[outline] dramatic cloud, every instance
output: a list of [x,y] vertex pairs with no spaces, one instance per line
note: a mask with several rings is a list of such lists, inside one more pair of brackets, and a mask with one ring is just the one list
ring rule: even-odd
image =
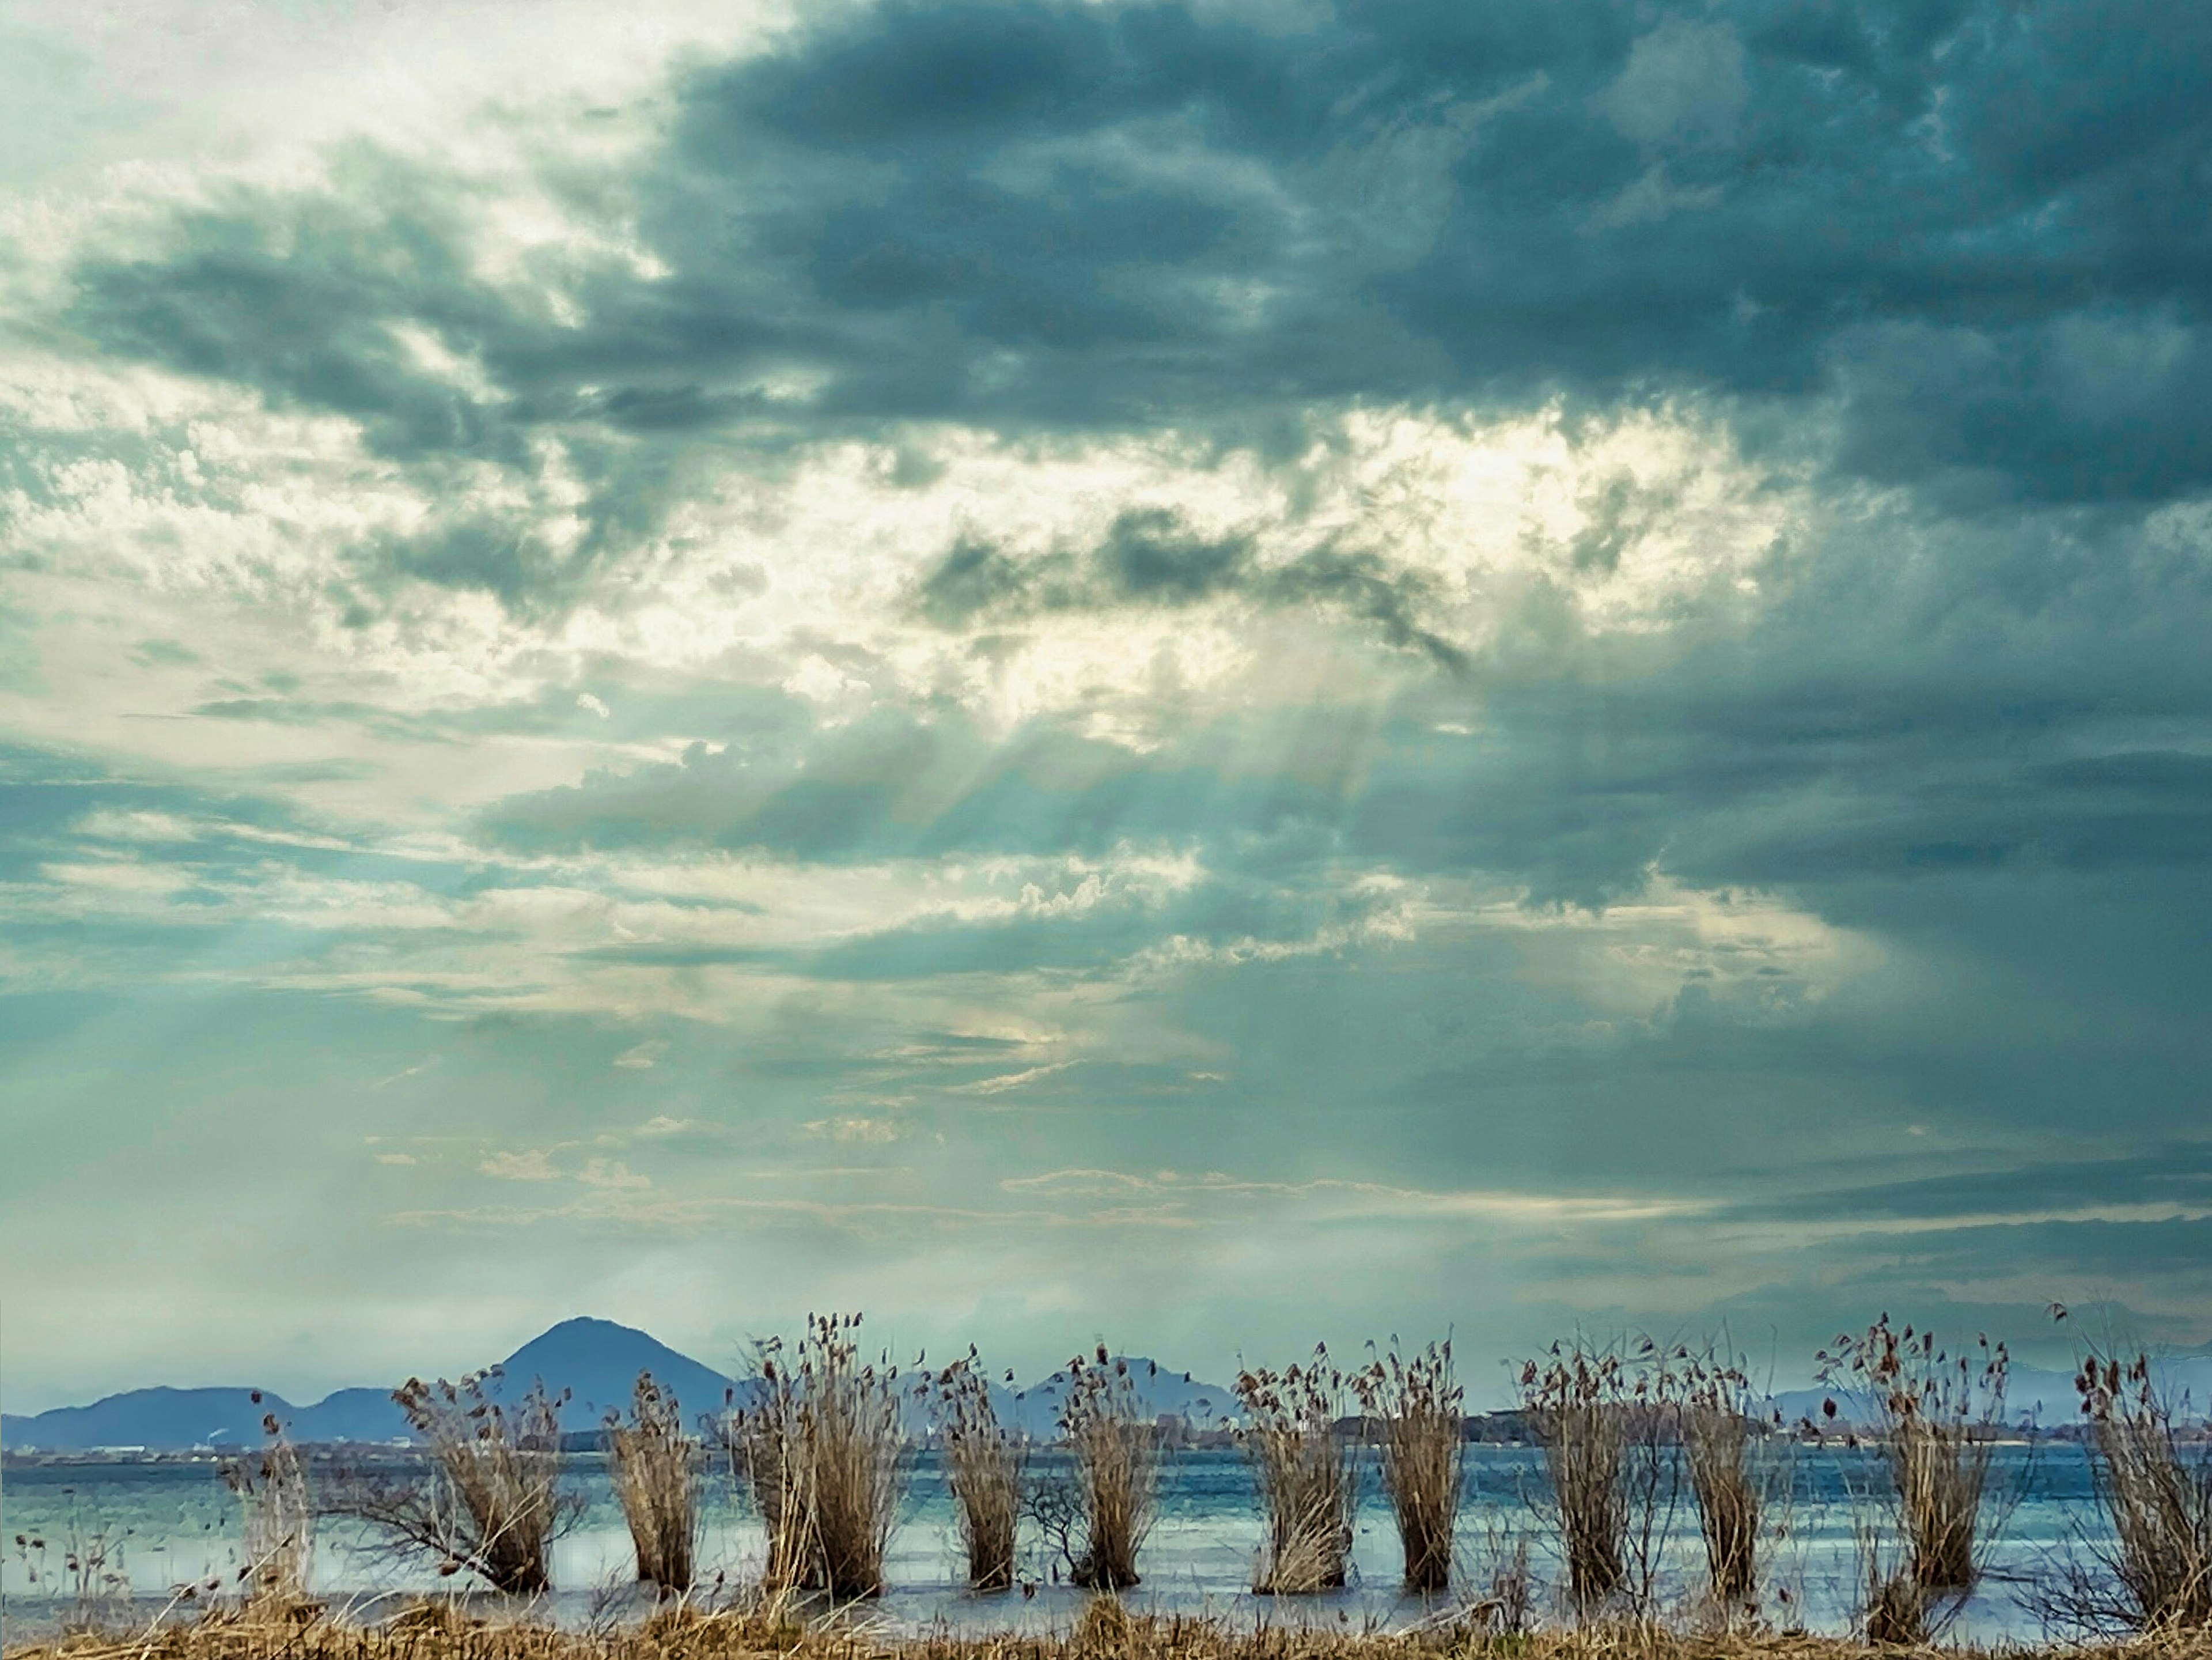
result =
[[2212,417],[2198,388],[2212,356],[2212,19],[2173,5],[2099,3],[921,3],[548,10],[528,38],[465,7],[184,17],[149,0],[128,15],[18,7],[0,89],[0,1000],[12,1402],[218,1371],[299,1389],[489,1358],[555,1316],[616,1307],[711,1359],[811,1307],[864,1305],[901,1335],[1042,1365],[1097,1330],[1196,1365],[1455,1323],[1467,1352],[1506,1354],[1571,1323],[1773,1329],[1784,1352],[1886,1304],[2033,1335],[2045,1303],[2113,1296],[2148,1335],[2203,1341],[2212,957]]

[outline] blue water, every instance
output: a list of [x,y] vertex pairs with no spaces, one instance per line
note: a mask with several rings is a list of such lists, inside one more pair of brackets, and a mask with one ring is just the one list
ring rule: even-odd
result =
[[[240,1566],[240,1511],[214,1460],[6,1465],[4,1494],[5,1639],[13,1643],[52,1629],[73,1610],[81,1591],[60,1561],[73,1540],[82,1560],[104,1560],[92,1575],[110,1620],[152,1620],[181,1583],[234,1578]],[[1438,1612],[1398,1594],[1396,1535],[1370,1469],[1365,1472],[1354,1544],[1352,1583],[1344,1592],[1304,1598],[1256,1598],[1249,1591],[1263,1530],[1246,1462],[1233,1449],[1168,1454],[1162,1465],[1157,1520],[1140,1559],[1145,1582],[1126,1599],[1134,1607],[1279,1623],[1299,1620],[1395,1628]],[[1771,1542],[1760,1614],[1778,1627],[1847,1631],[1860,1574],[1851,1493],[1876,1487],[1880,1471],[1868,1453],[1833,1448],[1790,1448],[1780,1454],[1773,1509],[1784,1536]],[[888,1591],[866,1614],[895,1628],[1055,1629],[1073,1624],[1084,1599],[1054,1581],[1040,1545],[1026,1543],[1024,1573],[1037,1582],[1035,1594],[978,1597],[964,1591],[950,1499],[933,1456],[915,1457],[890,1551]],[[2096,1538],[2100,1523],[2081,1449],[2051,1444],[1997,1449],[1992,1473],[1993,1509],[2008,1513],[1984,1584],[1949,1627],[1954,1639],[1987,1642],[2043,1635],[2021,1596],[2057,1552]],[[1538,1617],[1556,1618],[1556,1565],[1542,1520],[1542,1456],[1534,1449],[1470,1445],[1458,1550],[1462,1583],[1479,1589],[1499,1549],[1525,1539],[1538,1583]],[[556,1546],[554,1595],[532,1612],[569,1623],[620,1617],[638,1608],[629,1540],[600,1459],[574,1459],[567,1479],[585,1501],[581,1522]],[[368,1617],[394,1599],[425,1592],[461,1595],[455,1581],[384,1557],[354,1525],[333,1518],[318,1523],[313,1577],[317,1594]],[[706,1483],[702,1556],[706,1578],[732,1588],[757,1578],[764,1542],[757,1523],[723,1480]],[[1692,1618],[1701,1551],[1685,1491],[1664,1560],[1662,1601]],[[471,1592],[476,1603],[501,1608],[507,1600]]]

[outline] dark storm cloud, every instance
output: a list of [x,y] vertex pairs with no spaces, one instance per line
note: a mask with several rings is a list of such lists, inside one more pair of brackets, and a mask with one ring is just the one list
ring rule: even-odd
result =
[[[581,562],[651,527],[678,481],[666,458],[694,438],[737,431],[774,442],[905,417],[951,417],[1009,429],[1190,423],[1267,436],[1299,404],[1345,397],[1502,399],[1699,389],[1753,399],[1813,394],[1840,399],[1840,462],[1876,477],[1978,477],[2001,494],[2065,501],[2159,499],[2212,477],[2205,305],[2212,242],[2200,205],[2212,182],[2212,18],[2150,0],[1914,5],[1747,2],[1730,6],[1344,4],[1313,28],[1275,29],[1165,5],[887,5],[800,33],[775,52],[680,76],[665,144],[615,189],[665,274],[582,257],[532,273],[565,289],[574,316],[478,275],[466,255],[471,190],[374,157],[349,157],[326,196],[246,196],[179,220],[163,252],[81,262],[69,322],[102,350],[258,387],[272,403],[352,417],[377,450],[416,466],[525,466],[532,432],[568,435],[594,494]],[[415,543],[363,550],[367,568],[523,599],[574,574],[513,532],[459,516]],[[407,328],[477,366],[489,390],[467,391],[409,348]],[[1323,564],[1306,581],[1349,587],[1413,644],[1379,587]]]
[[923,617],[948,628],[1003,623],[1054,611],[1137,605],[1173,607],[1233,593],[1265,606],[1322,608],[1372,625],[1377,636],[1393,647],[1419,652],[1447,671],[1465,668],[1468,654],[1421,620],[1437,586],[1425,573],[1392,567],[1376,554],[1323,542],[1283,562],[1261,564],[1251,536],[1207,537],[1196,532],[1179,514],[1164,508],[1137,508],[1118,514],[1103,538],[1087,550],[1061,548],[1024,557],[971,536],[961,538],[918,585],[915,606]]
[[[1468,671],[1479,721],[1462,731],[1429,724],[1462,708],[1419,691],[1376,720],[1295,708],[1184,729],[1146,758],[1042,721],[995,742],[953,714],[885,708],[856,725],[814,733],[796,708],[730,751],[595,776],[582,787],[505,803],[489,822],[521,844],[758,846],[812,858],[972,851],[1098,851],[1127,837],[1255,852],[1297,846],[1316,863],[1344,858],[1413,873],[1486,872],[1525,884],[1538,901],[1596,903],[1638,891],[1655,865],[1705,886],[1748,883],[1845,899],[1858,885],[2014,878],[2021,891],[2069,879],[2151,882],[2212,878],[2212,769],[2191,734],[2205,708],[2201,631],[2212,613],[2212,569],[2186,551],[2167,555],[2126,525],[2057,533],[2026,521],[1948,541],[1940,563],[1920,556],[1926,524],[1887,517],[1832,540],[1818,568],[1786,591],[1753,629],[1685,647],[1617,641],[1534,674],[1487,655]],[[1010,623],[1060,605],[1178,601],[1240,586],[1278,593],[1323,556],[1261,570],[1242,541],[1206,539],[1151,517],[1124,520],[1100,546],[1019,556],[974,541],[955,547],[926,581],[917,603],[949,621]]]
[[1852,1188],[1830,1189],[1737,1207],[1736,1214],[1755,1218],[1903,1219],[1914,1220],[1972,1219],[2042,1212],[2075,1212],[2108,1207],[2170,1205],[2184,1210],[2212,1210],[2212,1146],[2193,1142],[2168,1142],[2130,1158],[2082,1157],[2059,1163],[2023,1163],[2001,1169],[1972,1169],[1942,1176],[1875,1183]]
[[495,307],[466,269],[459,223],[434,210],[453,198],[444,180],[410,182],[375,167],[343,173],[337,200],[246,198],[228,213],[196,212],[174,226],[172,251],[156,258],[90,262],[80,267],[70,323],[111,352],[258,387],[274,405],[339,414],[359,421],[373,448],[392,456],[522,459],[518,428],[500,413],[424,370],[392,328],[414,323],[466,352],[518,320]]

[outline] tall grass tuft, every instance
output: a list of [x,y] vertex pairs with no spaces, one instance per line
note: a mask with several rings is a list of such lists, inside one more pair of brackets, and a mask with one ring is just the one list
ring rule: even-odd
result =
[[561,1494],[560,1407],[568,1396],[553,1397],[538,1383],[510,1408],[490,1398],[483,1386],[501,1375],[497,1368],[451,1383],[410,1379],[392,1395],[416,1434],[427,1444],[432,1468],[425,1478],[369,1475],[339,1481],[330,1508],[358,1517],[400,1554],[428,1557],[445,1575],[467,1571],[509,1594],[534,1595],[550,1590],[550,1548],[554,1537],[577,1513],[575,1504]]
[[[297,1604],[307,1596],[312,1560],[312,1505],[304,1469],[298,1453],[273,1414],[264,1414],[262,1426],[265,1443],[258,1455],[224,1462],[222,1473],[226,1484],[240,1499],[248,1600],[282,1605]],[[251,1400],[259,1405],[262,1393],[255,1389]]]
[[1754,1426],[1753,1393],[1748,1376],[1739,1362],[1709,1347],[1704,1354],[1688,1357],[1682,1377],[1680,1440],[1705,1548],[1711,1590],[1716,1601],[1725,1607],[1746,1603],[1754,1596],[1758,1583],[1759,1554],[1766,1494],[1761,1475],[1753,1467]]
[[1925,1640],[1969,1596],[2010,1505],[1990,1503],[1988,1476],[1996,1437],[2003,1426],[2009,1353],[1984,1336],[1955,1357],[1938,1347],[1934,1334],[1893,1328],[1885,1312],[1863,1335],[1844,1335],[1815,1357],[1822,1381],[1847,1388],[1860,1402],[1882,1457],[1887,1486],[1858,1527],[1867,1578],[1866,1628],[1901,1633],[1876,1641]]
[[1240,1372],[1235,1386],[1248,1420],[1241,1438],[1251,1462],[1268,1523],[1267,1544],[1254,1589],[1261,1594],[1301,1594],[1340,1588],[1346,1584],[1357,1492],[1353,1471],[1336,1424],[1345,1402],[1346,1379],[1329,1362],[1325,1347],[1318,1347],[1307,1366]]
[[634,1543],[638,1579],[665,1593],[679,1595],[691,1588],[695,1577],[697,1511],[694,1474],[695,1441],[684,1432],[678,1401],[641,1371],[634,1387],[630,1420],[626,1426],[617,1413],[609,1413],[605,1426],[611,1480]]
[[[763,1383],[756,1403],[745,1408],[732,1408],[719,1429],[719,1439],[733,1478],[748,1493],[762,1520],[766,1540],[766,1555],[762,1575],[763,1590],[772,1593],[799,1589],[810,1578],[805,1497],[801,1486],[801,1433],[793,1391]],[[761,1366],[773,1363],[763,1354]]]
[[954,1499],[970,1588],[988,1593],[1009,1590],[1013,1585],[1018,1523],[1024,1509],[1025,1450],[998,1420],[977,1352],[971,1347],[967,1355],[938,1371],[931,1381],[947,1481]]
[[1554,1343],[1546,1363],[1525,1362],[1519,1378],[1524,1408],[1541,1442],[1551,1488],[1552,1519],[1566,1569],[1570,1597],[1579,1609],[1592,1609],[1613,1596],[1626,1578],[1629,1518],[1626,1482],[1629,1437],[1623,1362],[1618,1353],[1594,1351],[1577,1340],[1571,1347]]
[[781,1340],[767,1340],[757,1348],[758,1399],[740,1418],[730,1439],[743,1463],[769,1535],[766,1588],[823,1590],[838,1601],[875,1596],[883,1590],[883,1565],[903,1477],[904,1435],[897,1369],[885,1357],[874,1363],[863,1360],[857,1335],[860,1316],[811,1316],[794,1357],[786,1359]]
[[1454,1378],[1451,1341],[1431,1345],[1409,1358],[1401,1358],[1395,1337],[1391,1347],[1352,1377],[1352,1385],[1365,1414],[1380,1421],[1382,1486],[1390,1499],[1401,1542],[1404,1589],[1424,1596],[1445,1591],[1451,1577],[1455,1526],[1461,1494],[1464,1431],[1463,1392]]
[[1647,1337],[1629,1344],[1595,1345],[1578,1337],[1571,1343],[1554,1343],[1544,1361],[1525,1363],[1520,1376],[1523,1406],[1544,1447],[1550,1494],[1543,1502],[1567,1571],[1568,1597],[1585,1619],[1610,1602],[1639,1620],[1650,1619],[1656,1608],[1660,1575],[1680,1506],[1684,1470],[1684,1401],[1690,1356],[1683,1347],[1662,1351]]
[[1152,1426],[1145,1420],[1127,1359],[1111,1358],[1102,1342],[1092,1358],[1075,1357],[1068,1365],[1069,1385],[1059,1420],[1074,1462],[1076,1508],[1082,1529],[1082,1546],[1070,1556],[1070,1578],[1079,1588],[1116,1592],[1140,1583],[1137,1557],[1152,1523],[1156,1494],[1157,1455]]
[[2112,1540],[2094,1548],[2104,1592],[2071,1611],[2084,1623],[2129,1626],[2154,1633],[2212,1626],[2212,1463],[2205,1456],[2185,1457],[2175,1436],[2172,1406],[2154,1383],[2148,1357],[2140,1353],[2126,1363],[2092,1350],[2074,1380],[2090,1431],[2089,1452],[2097,1494],[2111,1525]]

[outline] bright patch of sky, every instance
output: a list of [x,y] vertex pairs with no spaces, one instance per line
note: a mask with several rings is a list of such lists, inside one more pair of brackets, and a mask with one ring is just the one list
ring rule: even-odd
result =
[[2045,1303],[2111,1301],[2150,1339],[2206,1339],[2212,1163],[2203,1129],[2212,834],[2212,447],[2200,174],[2212,161],[2212,26],[2172,6],[1200,5],[587,6],[135,4],[0,9],[0,1248],[8,1255],[11,1409],[155,1380],[318,1388],[488,1361],[558,1317],[611,1312],[717,1365],[812,1309],[864,1307],[889,1335],[1042,1371],[1096,1336],[1197,1368],[1452,1329],[1480,1369],[1573,1328],[1719,1331],[1789,1359],[1882,1307],[2035,1341]]

